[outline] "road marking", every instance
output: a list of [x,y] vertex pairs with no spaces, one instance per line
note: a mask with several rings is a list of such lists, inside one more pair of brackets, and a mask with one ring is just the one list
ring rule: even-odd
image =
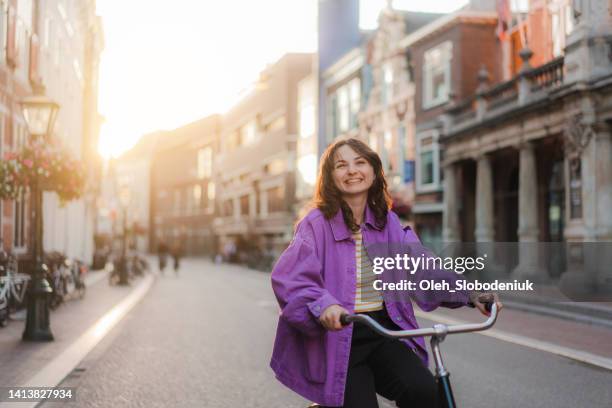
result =
[[[147,274],[135,289],[124,299],[103,316],[73,343],[59,355],[49,363],[33,377],[20,386],[23,387],[33,387],[37,386],[52,387],[58,386],[64,379],[69,374],[74,370],[83,359],[104,337],[146,294],[152,286],[155,278],[152,274]],[[37,406],[40,402],[26,402],[22,403],[0,403],[0,408],[7,408],[24,407],[32,408]]]
[[[591,353],[579,350],[561,346],[548,342],[509,333],[495,329],[491,329],[479,332],[474,333],[479,334],[538,350],[547,352],[599,367],[612,371],[612,359],[604,357]],[[435,313],[426,313],[419,311],[415,311],[415,315],[422,318],[436,321],[447,325],[464,324],[468,322],[451,318]]]

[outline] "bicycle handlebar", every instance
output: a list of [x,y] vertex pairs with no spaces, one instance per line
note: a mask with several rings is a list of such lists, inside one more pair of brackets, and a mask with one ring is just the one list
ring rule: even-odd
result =
[[436,336],[444,336],[447,334],[451,334],[473,332],[485,330],[493,326],[497,318],[497,306],[494,302],[490,302],[490,317],[484,323],[472,323],[449,326],[441,324],[437,324],[430,328],[424,328],[409,330],[390,330],[384,327],[370,316],[359,314],[355,314],[351,315],[345,314],[340,317],[340,320],[343,325],[347,325],[353,322],[358,322],[370,327],[373,330],[383,336],[391,338],[406,338]]

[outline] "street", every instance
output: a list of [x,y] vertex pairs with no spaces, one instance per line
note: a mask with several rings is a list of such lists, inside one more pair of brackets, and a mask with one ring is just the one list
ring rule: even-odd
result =
[[[171,272],[159,277],[145,297],[80,364],[59,386],[76,388],[76,401],[64,404],[46,403],[44,407],[68,406],[89,407],[160,407],[164,406],[217,408],[246,406],[253,407],[306,407],[308,402],[296,395],[276,381],[268,364],[271,353],[277,318],[277,306],[269,284],[269,274],[231,265],[214,265],[208,261],[188,259],[183,264],[178,278]],[[451,373],[457,402],[462,407],[609,407],[612,402],[612,372],[555,355],[476,334],[449,337],[442,345],[446,364]],[[421,320],[424,325],[433,323]],[[384,403],[388,408],[394,404]]]

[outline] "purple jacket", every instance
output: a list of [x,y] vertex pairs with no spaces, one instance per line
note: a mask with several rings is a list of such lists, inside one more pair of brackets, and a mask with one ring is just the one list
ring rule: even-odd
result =
[[[318,321],[320,314],[330,305],[339,304],[350,312],[354,311],[356,278],[355,243],[340,211],[328,221],[319,210],[315,208],[298,225],[294,238],[275,264],[271,277],[273,289],[281,309],[273,352],[270,365],[279,381],[307,399],[328,406],[342,406],[351,344],[353,325],[339,331],[327,331]],[[396,214],[389,210],[386,226],[380,230],[376,225],[373,212],[367,206],[362,230],[364,245],[383,245],[387,243],[420,243],[411,228],[403,228]],[[383,293],[387,312],[394,322],[403,329],[414,329],[418,327],[411,302],[407,301],[398,302]],[[416,293],[414,300],[422,310],[429,311],[441,305],[448,307],[459,307],[467,304],[469,295],[465,292],[455,292],[450,299],[432,299],[431,294]],[[427,364],[427,353],[423,337],[402,341],[409,347]],[[449,281],[457,279],[456,273],[441,271]]]

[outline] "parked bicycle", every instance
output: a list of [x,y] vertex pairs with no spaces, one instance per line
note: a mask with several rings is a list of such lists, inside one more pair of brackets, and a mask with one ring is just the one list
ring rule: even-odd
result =
[[[136,277],[143,276],[150,268],[149,262],[137,252],[127,257],[126,264],[128,277],[128,281],[130,281]],[[109,284],[113,286],[118,284],[120,280],[120,268],[121,256],[116,256],[112,263],[108,264],[107,268],[109,271]]]
[[19,273],[17,259],[11,254],[4,253],[0,260],[0,327],[6,326],[11,314],[21,309],[25,306],[25,301],[30,275]]
[[77,260],[72,260],[58,252],[52,252],[46,255],[46,264],[48,269],[47,278],[53,291],[50,297],[49,307],[53,310],[66,301],[70,299],[81,299],[85,296],[86,288],[84,280],[84,276],[88,270],[87,266],[83,263]]

